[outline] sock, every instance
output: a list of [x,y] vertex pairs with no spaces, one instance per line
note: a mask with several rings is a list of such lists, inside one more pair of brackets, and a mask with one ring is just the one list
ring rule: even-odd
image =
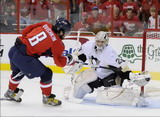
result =
[[20,82],[20,80],[18,81],[14,79],[11,78],[13,77],[10,77],[9,82],[9,89],[14,90],[17,88]]
[[52,82],[48,83],[46,83],[40,82],[40,86],[43,94],[47,96],[50,96],[51,94],[52,86]]

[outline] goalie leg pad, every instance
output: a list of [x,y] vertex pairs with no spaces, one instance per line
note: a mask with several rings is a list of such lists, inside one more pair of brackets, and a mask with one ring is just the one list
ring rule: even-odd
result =
[[[83,66],[82,63],[75,63],[74,65],[70,67],[68,71],[66,71],[68,75],[69,74],[73,74],[80,71],[81,70]],[[64,70],[65,70],[65,69],[64,68]]]
[[87,93],[91,93],[92,91],[91,87],[87,84],[91,82],[98,80],[96,79],[98,78],[94,70],[92,69],[89,69],[85,70],[86,71],[80,73],[77,77],[78,77],[76,81],[75,82],[74,90],[73,95],[73,97],[82,99]]
[[71,97],[72,95],[75,99],[76,98],[82,99],[87,93],[91,93],[92,91],[91,87],[87,84],[91,82],[92,82],[96,80],[97,80],[98,77],[97,76],[94,70],[92,69],[88,69],[82,72],[76,77],[76,81],[74,82],[72,88],[73,86],[73,91],[71,87],[71,90],[70,92],[72,93],[69,93],[69,96],[68,95],[68,89],[70,88],[67,88],[64,90],[65,98],[67,98],[70,96]]
[[[65,99],[69,99],[71,102],[75,102],[71,100],[73,99],[73,98],[76,99],[83,99],[83,98],[87,93],[91,93],[92,91],[92,89],[86,84],[82,86],[78,84],[75,84],[74,90],[73,90],[72,94],[71,93],[71,87],[66,87],[64,90],[64,97]],[[73,97],[72,99],[70,100],[70,97]],[[72,96],[69,96],[71,95],[72,95]]]
[[102,88],[99,88],[97,93],[96,102],[96,103],[103,104],[114,105],[129,106],[137,106],[138,101],[139,101],[140,92],[141,91],[137,90],[122,88],[113,88],[111,87],[106,89]]
[[88,69],[84,71],[79,74],[76,79],[76,83],[80,83],[80,81],[82,85],[85,84],[92,82],[98,79],[98,78],[94,70],[92,69]]
[[81,99],[83,99],[83,98],[86,94],[91,92],[93,90],[86,84],[82,86],[80,85],[82,84],[77,83],[79,84],[76,84],[74,88],[73,97]]

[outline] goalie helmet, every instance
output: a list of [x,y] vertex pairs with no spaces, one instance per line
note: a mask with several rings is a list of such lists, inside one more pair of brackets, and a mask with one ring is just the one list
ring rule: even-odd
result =
[[108,45],[109,39],[107,32],[101,31],[97,33],[95,37],[95,43],[96,45],[95,50],[97,51],[101,51],[105,48],[104,47]]

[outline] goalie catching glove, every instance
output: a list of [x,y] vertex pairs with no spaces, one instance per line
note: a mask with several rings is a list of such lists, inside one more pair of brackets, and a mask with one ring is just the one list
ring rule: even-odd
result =
[[131,73],[130,72],[129,77],[131,81],[131,83],[133,83],[139,86],[144,86],[151,80],[151,76],[149,72],[147,71],[145,71],[141,73]]

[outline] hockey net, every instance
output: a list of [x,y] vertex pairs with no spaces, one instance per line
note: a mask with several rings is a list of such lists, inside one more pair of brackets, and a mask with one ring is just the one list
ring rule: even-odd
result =
[[142,94],[144,94],[144,93],[149,96],[158,96],[156,95],[160,96],[160,29],[148,29],[144,31],[143,38],[143,45],[142,62],[142,71],[149,71],[152,77],[151,83],[150,83],[144,87],[141,87]]

